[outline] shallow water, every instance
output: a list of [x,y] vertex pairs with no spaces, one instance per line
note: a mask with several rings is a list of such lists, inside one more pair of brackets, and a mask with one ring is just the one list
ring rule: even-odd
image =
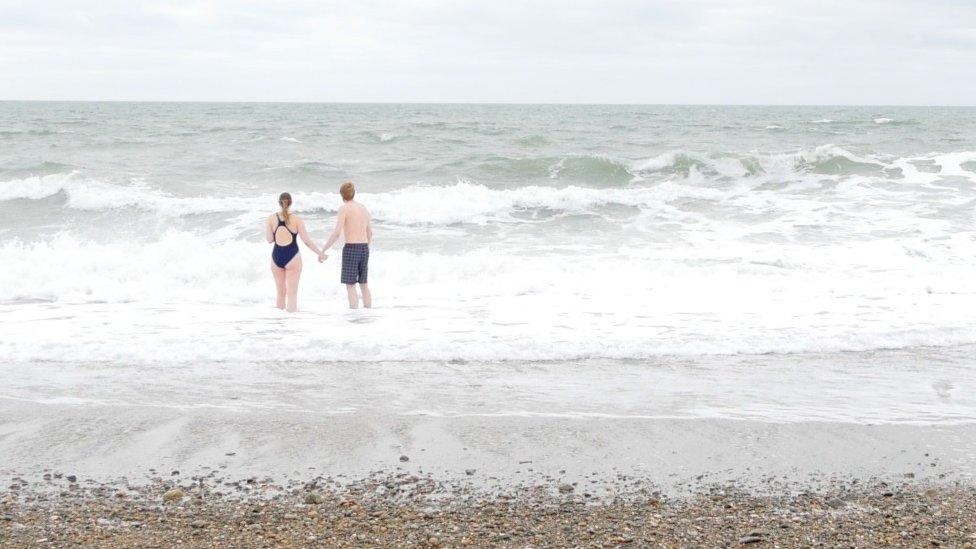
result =
[[790,355],[670,357],[640,360],[591,359],[578,361],[496,362],[273,362],[177,363],[163,361],[135,366],[121,361],[89,364],[44,362],[0,365],[5,383],[0,398],[15,402],[66,405],[112,414],[113,409],[141,408],[188,412],[201,408],[315,417],[345,415],[360,417],[519,418],[586,420],[625,419],[635,420],[716,419],[783,423],[822,422],[857,424],[955,424],[976,422],[976,389],[971,364],[973,347],[953,350],[909,350]]

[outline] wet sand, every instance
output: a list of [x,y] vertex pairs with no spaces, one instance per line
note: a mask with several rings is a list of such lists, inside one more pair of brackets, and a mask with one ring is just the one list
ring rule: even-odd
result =
[[0,401],[0,475],[37,478],[44,472],[56,472],[99,481],[151,482],[156,472],[179,470],[186,475],[205,475],[217,470],[221,479],[270,478],[279,483],[323,474],[338,478],[360,479],[375,471],[435,475],[442,480],[462,479],[491,490],[541,482],[594,482],[596,491],[611,493],[628,491],[616,481],[619,474],[639,479],[670,495],[681,495],[705,484],[733,484],[747,490],[763,490],[771,480],[781,489],[807,489],[830,480],[871,479],[897,481],[910,474],[916,482],[973,484],[976,477],[976,424],[948,425],[869,425],[817,422],[777,423],[738,420],[522,417],[439,417],[372,414],[367,410],[344,414],[299,414],[270,410],[172,409],[153,407],[72,405],[27,403],[7,399]]

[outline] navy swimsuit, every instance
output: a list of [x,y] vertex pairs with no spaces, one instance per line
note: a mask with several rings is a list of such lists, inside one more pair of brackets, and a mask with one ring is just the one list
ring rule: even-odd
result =
[[297,233],[292,232],[287,226],[285,222],[276,214],[279,223],[275,229],[275,236],[280,227],[284,226],[288,232],[292,235],[292,239],[291,243],[285,246],[278,245],[276,240],[272,253],[272,260],[276,266],[283,269],[299,252],[297,241]]

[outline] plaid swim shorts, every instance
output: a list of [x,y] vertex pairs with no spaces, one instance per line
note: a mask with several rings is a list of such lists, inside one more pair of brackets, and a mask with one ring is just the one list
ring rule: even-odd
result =
[[341,281],[344,284],[367,283],[369,251],[368,243],[346,243],[342,250],[342,258]]

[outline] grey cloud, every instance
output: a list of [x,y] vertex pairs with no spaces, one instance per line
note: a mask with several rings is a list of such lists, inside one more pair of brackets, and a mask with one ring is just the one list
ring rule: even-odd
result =
[[523,2],[419,0],[413,2],[255,1],[146,2],[54,0],[42,4],[0,3],[0,70],[6,77],[0,98],[27,99],[594,102],[679,103],[852,103],[967,104],[975,94],[976,80],[970,67],[975,52],[976,9],[969,2],[754,0],[731,2],[715,0],[574,2],[533,0]]

